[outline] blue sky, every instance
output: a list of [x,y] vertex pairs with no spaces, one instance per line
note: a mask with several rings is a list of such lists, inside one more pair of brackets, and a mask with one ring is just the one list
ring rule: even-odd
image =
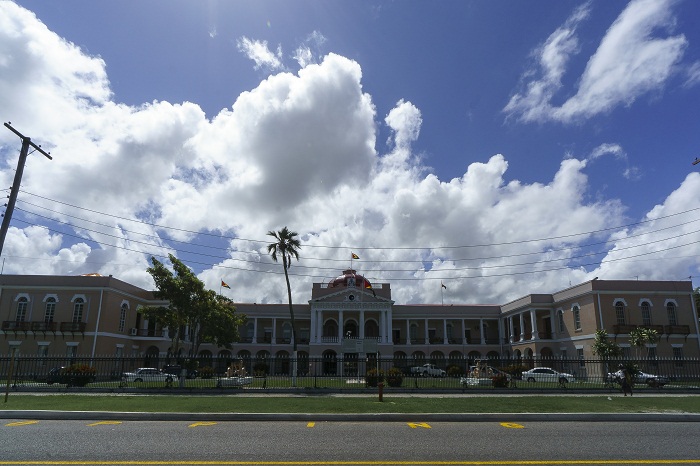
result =
[[[244,301],[283,302],[279,271],[264,253],[265,232],[286,225],[303,236],[302,260],[293,267],[295,293],[305,302],[312,282],[327,281],[349,265],[350,250],[362,256],[353,266],[376,282],[391,282],[397,302],[440,302],[440,280],[449,285],[445,303],[502,303],[531,292],[551,292],[597,276],[610,279],[680,279],[698,275],[699,234],[696,223],[700,178],[691,162],[699,155],[700,63],[700,5],[692,1],[446,1],[442,2],[288,1],[215,2],[211,1],[75,2],[0,1],[0,112],[3,119],[52,150],[54,161],[30,160],[3,255],[5,273],[104,273],[150,288],[146,269],[150,256],[172,252],[190,264],[213,289],[221,278],[232,285],[231,298]],[[0,137],[3,182],[10,186],[19,142],[7,129]]]

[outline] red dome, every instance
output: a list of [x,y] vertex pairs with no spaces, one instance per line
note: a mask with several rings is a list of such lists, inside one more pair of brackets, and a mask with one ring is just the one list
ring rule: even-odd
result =
[[357,274],[355,270],[351,269],[343,270],[343,274],[334,279],[329,282],[328,288],[343,286],[345,287],[350,286],[354,286],[360,288],[371,288],[371,283],[366,278],[359,274]]

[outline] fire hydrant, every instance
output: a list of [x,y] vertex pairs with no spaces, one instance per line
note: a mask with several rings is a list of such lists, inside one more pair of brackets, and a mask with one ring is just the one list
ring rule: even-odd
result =
[[383,394],[384,384],[383,382],[379,382],[377,386],[378,386],[378,390],[379,402],[383,402]]

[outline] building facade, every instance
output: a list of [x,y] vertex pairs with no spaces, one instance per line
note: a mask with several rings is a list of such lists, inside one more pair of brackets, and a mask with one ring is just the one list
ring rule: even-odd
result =
[[[535,359],[544,358],[595,359],[592,349],[596,330],[605,329],[620,345],[629,357],[700,357],[698,318],[691,281],[641,281],[593,280],[550,294],[531,294],[502,305],[401,305],[392,301],[390,283],[372,283],[354,270],[346,270],[328,283],[314,283],[308,304],[294,304],[298,358],[318,358],[350,360],[371,357],[406,359],[436,362],[459,359],[502,358]],[[172,342],[167,329],[145,319],[139,311],[140,307],[168,304],[156,299],[153,293],[109,276],[40,276],[0,275],[0,312],[1,328],[0,353],[8,353],[14,349],[25,355],[135,356],[162,357],[169,355]],[[228,350],[203,343],[197,357],[289,358],[293,356],[292,330],[288,304],[235,303],[237,311],[248,317],[240,331],[241,339]],[[643,349],[629,347],[628,332],[638,326],[654,328],[660,337],[658,342]],[[187,355],[188,343],[186,330],[181,352]]]

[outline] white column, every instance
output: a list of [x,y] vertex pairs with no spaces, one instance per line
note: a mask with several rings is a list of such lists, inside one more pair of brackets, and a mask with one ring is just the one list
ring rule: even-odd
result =
[[359,337],[360,339],[364,339],[365,335],[365,318],[364,309],[360,309],[360,321],[358,325],[359,325]]
[[534,340],[538,338],[538,331],[537,326],[536,311],[534,310],[530,310],[531,321],[532,331],[532,335],[531,340]]
[[550,309],[550,319],[551,335],[551,339],[556,339],[557,337],[556,322],[555,318],[556,318],[554,309]]
[[448,344],[447,329],[447,319],[443,319],[443,344]]
[[317,325],[316,330],[316,343],[321,343],[322,341],[323,329],[323,311],[319,309],[318,311],[317,309],[317,316],[316,321]]
[[500,318],[499,318],[497,324],[498,322],[498,344],[501,345],[504,337],[503,330],[503,320]]
[[410,321],[408,318],[406,321],[406,344],[409,345],[411,344],[410,331]]
[[273,318],[272,321],[272,343],[275,344],[277,343],[276,334],[276,318]]
[[339,311],[338,312],[338,321],[339,319],[338,326],[338,340],[339,342],[343,340],[343,311],[341,310]]
[[524,341],[524,340],[525,332],[524,334],[525,329],[524,322],[524,314],[522,311],[519,315],[520,327],[520,337],[519,341]]
[[512,315],[508,317],[508,333],[509,343],[513,344],[514,340],[514,332],[513,317]]
[[428,319],[424,319],[424,340],[423,344],[429,344],[429,338],[428,323]]
[[253,336],[252,343],[257,343],[257,330],[258,318],[256,317],[255,316],[254,321]]
[[466,338],[466,334],[465,319],[461,319],[461,336],[462,344],[465,345],[467,344]]

